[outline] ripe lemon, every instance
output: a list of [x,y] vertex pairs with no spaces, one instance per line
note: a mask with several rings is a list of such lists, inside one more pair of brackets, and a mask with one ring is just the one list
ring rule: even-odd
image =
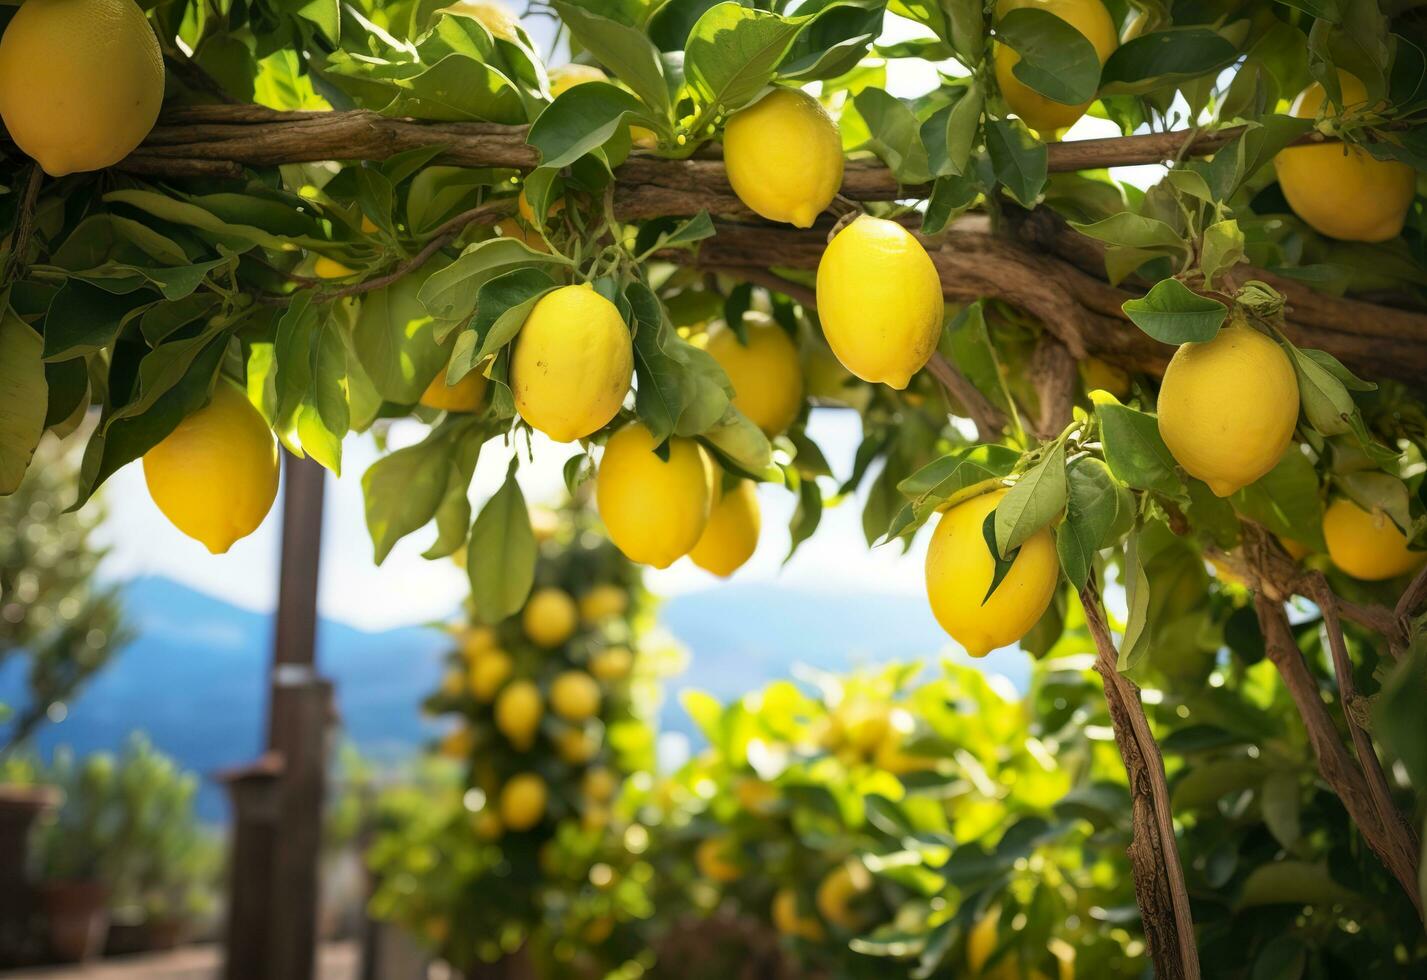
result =
[[595,730],[582,728],[568,728],[559,732],[554,739],[557,753],[564,762],[571,765],[580,765],[590,761],[598,752],[601,743]]
[[759,101],[735,113],[726,124],[723,138],[724,160],[728,181],[741,201],[761,217],[808,228],[829,205],[840,188],[843,174],[842,143],[836,124],[817,99],[798,89],[776,88]]
[[473,830],[478,838],[487,841],[497,840],[503,833],[504,829],[498,816],[492,808],[486,808],[474,815],[472,819]]
[[143,456],[143,468],[148,490],[157,507],[180,531],[204,544],[212,554],[221,554],[260,525],[270,509],[278,488],[279,466],[276,442],[264,419],[240,389],[220,377],[208,404],[180,422],[176,428]]
[[484,626],[471,626],[460,630],[460,642],[462,651],[467,658],[473,659],[480,654],[497,648],[498,639],[495,632],[492,628]]
[[1158,428],[1169,450],[1185,471],[1207,483],[1217,496],[1226,497],[1263,476],[1277,464],[1290,442],[1299,414],[1299,392],[1295,373],[1286,353],[1271,338],[1240,321],[1225,327],[1210,342],[1181,344],[1166,368],[1158,398]]
[[870,874],[862,863],[848,862],[834,868],[820,883],[815,894],[815,905],[824,920],[844,930],[860,930],[866,922],[865,916],[853,909],[852,904],[859,896],[871,890],[873,884]]
[[[1046,134],[1068,127],[1082,116],[1091,103],[1068,105],[1050,100],[1023,83],[1013,75],[1013,68],[1020,60],[1020,54],[1013,49],[999,43],[994,46],[994,67],[998,86],[1008,105],[1030,128]],[[996,11],[998,20],[1017,8],[1040,9],[1052,14],[1074,27],[1091,42],[1102,66],[1118,45],[1115,25],[1104,5],[1098,0],[998,0]]]
[[1129,374],[1121,368],[1094,357],[1088,357],[1078,364],[1079,373],[1087,391],[1098,390],[1107,391],[1119,400],[1123,400],[1131,394],[1131,380]]
[[484,26],[494,37],[513,42],[517,40],[516,26],[518,21],[502,4],[494,2],[482,2],[482,0],[460,0],[442,9],[440,12],[473,18]]
[[723,577],[729,577],[752,556],[758,543],[761,521],[758,499],[753,481],[741,480],[734,489],[726,491],[714,506],[702,535],[688,555],[695,565],[713,574]]
[[710,837],[700,842],[695,851],[695,864],[700,874],[712,881],[720,883],[731,883],[742,877],[743,871],[737,861],[738,850],[736,842],[726,837]]
[[543,296],[531,311],[516,340],[511,363],[511,380],[517,409],[525,421],[557,442],[569,442],[589,435],[607,424],[617,414],[629,389],[633,373],[632,334],[614,305],[587,285],[561,287]]
[[354,274],[354,270],[347,266],[327,256],[319,256],[315,261],[313,267],[314,274],[319,278],[326,279],[343,278]]
[[539,824],[545,815],[548,799],[548,789],[543,779],[535,773],[522,773],[512,777],[502,788],[499,799],[499,816],[503,825],[510,830],[519,831],[529,830]]
[[[1376,160],[1362,148],[1336,143],[1319,145],[1287,147],[1279,152],[1274,160],[1281,190],[1295,213],[1316,231],[1333,238],[1370,243],[1390,240],[1400,233],[1416,192],[1416,175],[1412,167],[1402,162]],[[1316,81],[1296,97],[1290,112],[1299,118],[1314,118],[1324,107],[1326,92]],[[1357,77],[1340,69],[1339,78],[1345,109],[1363,108],[1368,98],[1365,86]]]
[[15,13],[0,40],[0,115],[14,142],[53,177],[112,166],[130,154],[150,132],[157,118],[164,95],[164,69],[159,43],[143,11],[131,0],[27,0]]
[[490,650],[485,652],[472,662],[468,670],[470,691],[475,700],[489,703],[512,674],[514,665],[511,657],[502,650]]
[[[539,227],[544,225],[543,216],[538,219],[523,189],[517,195],[517,209],[523,220],[531,227]],[[558,198],[548,204],[547,215],[552,215],[562,210],[565,205],[563,200]]]
[[1351,500],[1340,498],[1331,503],[1324,513],[1323,531],[1330,557],[1336,567],[1352,577],[1368,581],[1388,580],[1415,570],[1427,560],[1427,551],[1408,551],[1408,538],[1381,512],[1368,513]]
[[618,782],[615,776],[609,769],[602,767],[588,769],[582,781],[582,790],[585,796],[593,800],[604,802],[613,798],[618,786]]
[[475,742],[473,732],[468,728],[462,727],[453,730],[443,737],[438,746],[438,752],[444,757],[461,760],[468,759],[473,750]]
[[579,597],[578,602],[580,617],[586,624],[596,624],[606,619],[624,615],[628,607],[629,600],[628,593],[622,588],[616,585],[605,583],[596,585]]
[[748,344],[742,344],[735,332],[721,322],[712,327],[707,337],[706,348],[727,374],[735,392],[734,406],[769,436],[781,434],[794,422],[801,408],[803,395],[802,368],[797,346],[787,332],[769,316],[752,311],[743,317]]
[[799,898],[795,890],[789,887],[783,887],[776,892],[771,902],[771,919],[777,931],[786,936],[803,939],[810,942],[822,942],[825,938],[825,933],[820,923],[814,917],[802,915],[799,908]]
[[983,537],[983,522],[1008,491],[998,490],[968,500],[944,512],[933,534],[926,560],[926,582],[932,610],[940,625],[974,657],[984,656],[990,651],[1019,641],[1037,622],[1053,598],[1060,568],[1051,531],[1043,528],[1022,544],[1012,566],[990,597],[984,599],[993,579],[995,564]]
[[633,665],[633,654],[627,647],[617,646],[603,649],[595,653],[590,660],[590,671],[596,678],[607,683],[612,683],[623,679],[629,675]]
[[816,283],[817,307],[825,335],[834,354],[850,372],[865,381],[884,383],[895,389],[904,389],[913,375],[925,365],[935,348],[943,327],[944,303],[938,271],[923,247],[905,228],[894,222],[864,215],[857,218],[834,237],[819,262]]
[[472,370],[453,385],[446,384],[446,371],[444,369],[435,376],[419,398],[419,403],[424,406],[439,410],[456,413],[468,413],[477,411],[483,402],[487,386],[487,379],[477,370]]
[[527,602],[522,614],[522,626],[526,634],[537,646],[552,648],[563,644],[574,632],[577,625],[577,611],[573,599],[563,590],[556,588],[542,588],[534,592]]
[[596,478],[596,506],[614,544],[631,560],[664,569],[690,551],[697,543],[708,521],[711,507],[713,467],[703,448],[692,439],[676,438],[669,440],[667,463],[659,458],[652,434],[642,423],[634,422],[619,430],[607,443]]
[[552,100],[575,86],[586,83],[608,81],[608,76],[600,69],[596,67],[577,63],[570,63],[548,69],[548,76]]
[[543,714],[543,705],[539,689],[529,680],[517,680],[509,683],[500,694],[495,703],[495,725],[516,748],[523,751],[529,749],[532,745]]
[[579,670],[568,670],[558,675],[552,683],[550,691],[550,706],[556,714],[570,722],[580,722],[595,716],[600,709],[601,693],[598,683],[588,674]]
[[518,240],[534,251],[544,253],[550,253],[550,247],[538,231],[512,218],[508,218],[494,225],[494,230],[498,236]]

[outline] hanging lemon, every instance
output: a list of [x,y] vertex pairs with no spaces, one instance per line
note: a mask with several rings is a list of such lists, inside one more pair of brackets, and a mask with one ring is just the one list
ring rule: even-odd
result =
[[568,670],[559,674],[551,684],[550,703],[552,710],[563,719],[573,722],[582,722],[598,714],[601,702],[601,693],[598,683],[588,674],[579,670]]
[[836,124],[817,99],[798,89],[776,88],[759,101],[735,113],[726,124],[723,138],[724,160],[728,181],[742,202],[761,217],[808,228],[829,205],[841,186],[843,167],[841,140]]
[[432,380],[420,397],[419,404],[430,408],[455,413],[472,413],[479,409],[484,399],[487,388],[487,379],[477,370],[470,371],[453,385],[446,384],[446,372],[444,368]]
[[759,537],[761,520],[755,484],[749,480],[741,480],[733,489],[725,491],[712,509],[708,522],[697,544],[689,553],[690,559],[699,567],[721,577],[728,577],[748,560],[756,549]]
[[577,624],[577,610],[573,599],[563,590],[556,588],[542,588],[532,594],[522,611],[522,626],[526,634],[537,646],[552,648],[564,643],[575,631]]
[[519,680],[508,683],[495,702],[495,716],[496,726],[517,749],[524,751],[532,747],[543,713],[543,705],[539,690],[533,682],[526,680]]
[[534,773],[522,773],[512,777],[502,788],[499,800],[499,819],[506,829],[517,831],[529,830],[539,824],[544,817],[548,801],[548,789],[543,779]]
[[[1031,128],[1047,136],[1076,122],[1089,107],[1090,102],[1074,105],[1059,103],[1045,97],[1015,77],[1013,70],[1021,59],[1020,54],[1010,47],[997,43],[994,47],[994,66],[998,88],[1013,112]],[[998,20],[1017,8],[1039,9],[1052,14],[1076,29],[1090,41],[1102,66],[1119,44],[1115,25],[1106,7],[1098,0],[998,0],[996,14]]]
[[1410,551],[1406,537],[1388,517],[1379,511],[1370,513],[1348,499],[1340,498],[1333,501],[1324,513],[1323,531],[1329,554],[1335,566],[1352,577],[1366,581],[1380,581],[1394,578],[1415,570],[1427,561],[1427,551]]
[[803,393],[802,368],[798,348],[786,330],[765,313],[749,312],[743,320],[747,343],[740,341],[736,333],[720,321],[707,334],[706,349],[725,371],[735,391],[734,406],[770,437],[783,433],[797,417],[802,405]]
[[597,508],[613,542],[629,559],[663,569],[690,551],[697,543],[709,519],[713,466],[703,448],[691,439],[677,438],[669,439],[667,463],[657,455],[654,439],[647,427],[637,421],[616,432],[606,445],[596,478]]

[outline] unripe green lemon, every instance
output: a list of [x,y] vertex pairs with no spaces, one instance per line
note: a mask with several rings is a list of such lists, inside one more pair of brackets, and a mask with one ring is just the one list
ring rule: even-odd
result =
[[829,205],[840,188],[843,172],[841,139],[836,124],[816,99],[798,89],[776,88],[759,101],[735,113],[726,124],[723,139],[725,167],[729,183],[742,202],[761,217],[808,228]]
[[550,703],[552,710],[567,721],[578,722],[587,720],[600,712],[601,694],[599,685],[589,674],[579,670],[568,670],[558,675],[551,684]]
[[725,491],[712,509],[708,522],[698,542],[688,555],[697,567],[722,577],[728,577],[748,560],[756,549],[759,538],[761,518],[755,484],[749,480],[741,480],[733,489]]
[[1038,531],[1022,544],[1008,572],[987,599],[996,565],[984,538],[983,523],[1008,492],[1004,489],[974,497],[945,511],[933,533],[926,560],[926,582],[932,610],[940,625],[975,658],[1020,640],[1034,626],[1053,599],[1059,576],[1059,563],[1053,538],[1048,528]]
[[786,331],[766,314],[751,312],[743,317],[747,343],[741,342],[735,332],[720,321],[708,333],[705,348],[727,374],[735,392],[734,406],[769,436],[781,434],[794,422],[801,408],[803,391],[802,368],[798,348]]
[[0,115],[14,142],[52,176],[96,170],[116,164],[130,154],[150,132],[158,116],[164,93],[164,67],[159,43],[141,8],[131,0],[26,0],[15,13],[0,40]]
[[537,646],[552,648],[564,643],[574,632],[577,625],[577,610],[573,599],[563,590],[556,588],[541,588],[531,595],[522,612],[522,626],[526,634]]
[[1167,367],[1158,397],[1158,427],[1167,447],[1184,470],[1207,483],[1215,494],[1225,498],[1271,471],[1289,445],[1299,415],[1299,391],[1296,376],[1287,354],[1270,338],[1239,320],[1226,326],[1210,342],[1181,344]]
[[943,325],[944,301],[938,272],[923,246],[904,228],[895,222],[863,215],[841,230],[825,250],[816,272],[817,309],[828,344],[841,363],[860,379],[902,389],[927,362],[936,347]]
[[[1275,165],[1281,190],[1295,213],[1319,233],[1342,240],[1374,243],[1390,240],[1400,234],[1416,192],[1416,172],[1403,162],[1375,159],[1364,149],[1343,143],[1287,147],[1276,154]],[[1326,93],[1321,84],[1315,81],[1298,95],[1291,108],[1292,115],[1302,118],[1315,118],[1325,105]],[[1344,109],[1361,108],[1369,100],[1365,86],[1355,75],[1338,70]]]
[[711,508],[713,467],[706,453],[695,440],[675,437],[669,440],[667,463],[657,455],[654,439],[647,427],[635,421],[620,430],[607,442],[596,478],[597,509],[614,544],[631,560],[664,569],[697,545],[707,523]]
[[172,432],[142,456],[146,485],[155,504],[180,531],[204,544],[212,554],[220,554],[261,525],[277,494],[279,471],[277,444],[265,420],[239,388],[220,377],[208,404],[182,420]]
[[[1020,53],[998,42],[994,47],[994,66],[998,87],[1014,113],[1031,128],[1047,136],[1074,123],[1084,114],[1090,103],[1070,105],[1052,101],[1022,82],[1013,75],[1014,66],[1020,61]],[[1091,42],[1102,66],[1118,45],[1115,25],[1101,0],[998,0],[996,11],[998,19],[1019,8],[1039,9],[1052,14],[1075,28]]]
[[560,287],[542,297],[531,311],[516,340],[511,361],[510,376],[517,410],[525,421],[557,442],[569,442],[589,435],[606,425],[618,412],[629,389],[633,373],[632,334],[614,305],[587,285]]
[[1367,581],[1383,581],[1411,572],[1427,561],[1427,551],[1409,551],[1407,538],[1387,516],[1380,512],[1369,513],[1348,499],[1340,498],[1333,501],[1324,513],[1323,531],[1329,554],[1335,566],[1352,577]]
[[515,831],[529,830],[539,824],[545,815],[548,799],[548,789],[543,779],[535,773],[522,773],[512,777],[502,788],[499,800],[499,817],[505,828]]

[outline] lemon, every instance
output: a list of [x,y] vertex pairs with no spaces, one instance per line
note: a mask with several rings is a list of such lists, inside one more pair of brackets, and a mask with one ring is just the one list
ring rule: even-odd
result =
[[517,40],[516,26],[518,21],[502,4],[494,2],[482,2],[482,0],[457,0],[459,1],[444,8],[440,12],[472,18],[483,25],[494,37],[513,42]]
[[659,458],[652,433],[642,423],[634,422],[619,430],[607,443],[596,478],[597,509],[614,544],[631,560],[664,569],[696,546],[710,517],[713,466],[703,448],[691,439],[670,438],[667,463]]
[[453,385],[446,384],[446,371],[444,369],[434,377],[419,398],[419,404],[434,409],[456,413],[469,413],[477,411],[483,402],[487,386],[487,379],[477,370],[470,371]]
[[548,253],[552,250],[539,232],[513,218],[509,218],[502,221],[493,226],[497,236],[518,240],[536,252]]
[[628,608],[629,600],[628,593],[622,588],[616,585],[605,583],[596,585],[579,597],[578,602],[580,617],[587,624],[597,624],[607,619],[622,616]]
[[[1020,60],[1020,54],[1013,49],[998,43],[994,47],[994,67],[999,90],[1012,110],[1031,128],[1047,135],[1069,126],[1082,116],[1091,103],[1069,105],[1050,100],[1023,83],[1013,75],[1013,68]],[[998,19],[1019,8],[1039,9],[1052,14],[1075,28],[1091,42],[1102,66],[1118,45],[1116,27],[1109,13],[1100,0],[999,0],[995,11]]]
[[1098,390],[1107,391],[1121,401],[1131,394],[1131,380],[1129,374],[1121,368],[1094,357],[1088,357],[1078,363],[1079,374],[1087,391]]
[[449,697],[458,697],[464,693],[467,687],[466,678],[460,670],[452,669],[446,672],[441,681],[441,693]]
[[799,908],[799,898],[795,890],[789,887],[782,887],[775,892],[771,905],[771,919],[777,931],[786,936],[803,939],[810,942],[822,942],[826,937],[820,922],[810,916],[802,915]]
[[932,610],[940,625],[974,657],[983,656],[995,649],[1017,642],[1036,624],[1053,597],[1058,580],[1059,564],[1050,530],[1042,528],[1022,544],[1008,572],[988,599],[986,594],[992,582],[995,564],[983,536],[983,523],[1008,491],[1000,489],[968,500],[944,512],[933,534],[926,560],[926,582]]
[[712,881],[720,883],[731,883],[742,877],[743,871],[737,860],[738,850],[736,842],[726,837],[709,837],[700,842],[695,851],[695,864],[701,875]]
[[161,512],[183,533],[203,543],[212,554],[221,554],[260,525],[272,506],[278,488],[279,464],[276,442],[261,414],[239,388],[220,377],[208,404],[182,420],[165,438],[143,455],[143,469],[149,493]]
[[569,442],[589,435],[607,424],[618,412],[629,389],[633,373],[633,353],[631,333],[614,305],[587,285],[560,287],[542,297],[531,311],[515,342],[510,371],[516,407],[525,421],[557,442]]
[[495,630],[485,626],[473,626],[462,629],[460,633],[460,642],[462,650],[466,657],[473,659],[480,654],[497,648],[498,640]]
[[582,781],[582,790],[585,796],[593,800],[604,802],[612,799],[615,794],[618,784],[617,778],[609,769],[602,767],[594,767],[587,771]]
[[527,602],[522,614],[522,626],[528,638],[538,646],[552,648],[563,644],[575,631],[577,624],[577,610],[573,599],[563,590],[556,588],[542,588],[534,592]]
[[551,684],[550,695],[550,706],[555,713],[568,721],[579,722],[589,719],[598,713],[601,701],[601,693],[598,683],[587,673],[577,670],[568,670],[558,675]]
[[595,653],[590,660],[590,671],[596,678],[607,683],[615,682],[623,679],[629,675],[633,664],[633,654],[627,647],[618,646],[606,648]]
[[0,40],[0,115],[14,142],[52,176],[96,170],[116,164],[130,154],[152,130],[164,97],[164,69],[159,43],[143,11],[131,0],[26,0],[15,13]]
[[803,390],[801,362],[797,346],[787,332],[770,317],[762,313],[750,312],[743,317],[748,344],[741,342],[735,332],[721,322],[714,325],[707,336],[706,349],[726,373],[735,391],[734,406],[770,437],[781,434],[794,422],[802,406]]
[[860,930],[866,922],[865,916],[850,907],[859,896],[871,890],[872,886],[871,875],[863,865],[857,862],[849,861],[834,868],[820,883],[815,894],[815,904],[823,919],[829,923],[845,930]]
[[522,751],[528,750],[532,745],[543,714],[543,706],[539,690],[533,682],[526,680],[517,680],[509,683],[500,694],[495,703],[495,725],[515,747]]
[[973,974],[978,974],[994,952],[998,942],[999,907],[993,906],[976,921],[968,932],[966,940],[966,952],[968,969]]
[[359,226],[361,233],[369,235],[377,233],[380,229],[367,215],[363,214],[360,220]]
[[313,265],[314,274],[319,278],[326,279],[332,279],[343,278],[354,274],[354,270],[338,261],[326,256],[318,256]]
[[545,815],[548,799],[548,789],[543,779],[535,773],[522,773],[512,777],[501,789],[499,800],[499,816],[504,827],[516,831],[528,830],[538,825]]
[[1409,551],[1407,538],[1390,519],[1380,512],[1369,513],[1350,500],[1339,498],[1331,503],[1324,513],[1323,530],[1329,555],[1335,566],[1352,577],[1368,581],[1387,580],[1413,571],[1427,561],[1427,551]]
[[461,760],[468,758],[474,749],[474,735],[470,729],[462,727],[451,731],[442,739],[438,746],[438,752],[444,757]]
[[600,742],[597,734],[593,729],[575,728],[568,728],[559,732],[554,739],[557,753],[564,762],[571,765],[580,765],[589,761],[598,753]]
[[1298,419],[1299,393],[1295,372],[1286,353],[1270,338],[1240,321],[1224,327],[1210,342],[1181,344],[1166,368],[1158,398],[1158,428],[1168,448],[1185,471],[1207,483],[1217,496],[1226,497],[1263,476],[1277,464],[1289,444]]
[[703,533],[689,555],[694,564],[708,572],[723,577],[729,577],[752,556],[758,543],[761,521],[758,499],[753,480],[740,480],[734,489],[726,491],[713,507]]
[[483,809],[472,817],[473,830],[478,838],[488,841],[496,840],[502,835],[504,830],[499,817],[492,809]]
[[885,383],[896,389],[904,389],[912,376],[926,364],[937,344],[943,326],[944,302],[939,275],[924,247],[904,228],[895,222],[862,215],[838,233],[826,249],[818,265],[816,284],[817,308],[828,343],[838,360],[853,374],[864,381]]
[[[1296,215],[1321,234],[1338,239],[1370,243],[1386,241],[1399,236],[1416,192],[1416,175],[1412,167],[1402,162],[1378,160],[1359,147],[1338,143],[1284,148],[1274,160],[1281,190]],[[1316,81],[1296,97],[1290,112],[1299,118],[1315,118],[1324,107],[1327,94]],[[1357,77],[1340,69],[1339,78],[1345,110],[1362,109],[1368,98],[1365,86]]]
[[735,798],[743,811],[758,815],[766,815],[772,812],[777,800],[777,789],[772,785],[756,777],[742,777],[735,782],[733,788]]
[[482,702],[490,702],[512,674],[514,665],[511,657],[502,650],[489,650],[473,661],[468,670],[470,692],[475,699]]
[[817,99],[798,89],[776,88],[759,101],[735,113],[726,124],[723,139],[724,161],[729,183],[741,201],[761,217],[809,228],[838,193],[844,172],[841,139],[835,122]]
[[552,100],[575,86],[587,83],[608,81],[608,76],[600,69],[596,67],[577,63],[570,63],[549,69],[548,76]]
[[[534,227],[540,227],[544,225],[543,215],[538,219],[523,189],[517,195],[517,208],[520,215],[527,225]],[[564,209],[564,200],[557,199],[549,203],[547,210],[547,215],[552,215]]]

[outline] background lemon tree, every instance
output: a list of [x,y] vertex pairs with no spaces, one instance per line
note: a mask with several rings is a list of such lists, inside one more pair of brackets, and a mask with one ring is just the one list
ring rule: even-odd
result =
[[[1321,779],[1347,814],[1339,835],[1381,866],[1420,923],[1422,803],[1423,591],[1423,326],[1424,31],[1418,6],[1401,2],[1015,2],[553,3],[578,64],[548,67],[511,14],[486,3],[159,3],[146,13],[126,0],[29,0],[7,15],[0,51],[0,112],[11,138],[6,317],[0,321],[0,489],[14,489],[41,435],[98,408],[78,484],[79,505],[116,469],[141,458],[155,502],[179,527],[219,553],[262,521],[277,489],[277,440],[338,470],[343,437],[413,413],[431,430],[366,473],[367,523],[379,562],[399,538],[434,524],[433,559],[466,550],[474,618],[491,625],[539,602],[534,529],[513,476],[474,516],[467,492],[477,455],[494,440],[526,449],[532,431],[582,447],[565,470],[572,490],[591,480],[602,523],[626,557],[661,568],[684,556],[725,575],[748,557],[760,528],[747,481],[779,482],[799,497],[792,546],[815,533],[824,502],[861,490],[868,543],[903,541],[938,514],[926,569],[930,603],[946,630],[974,654],[1014,642],[1043,654],[1082,610],[1131,791],[1132,873],[1155,966],[1165,976],[1195,975],[1209,923],[1195,931],[1182,844],[1145,701],[1193,717],[1190,701],[1263,654],[1292,701]],[[858,410],[866,436],[854,460],[829,464],[804,429],[813,405]],[[924,96],[902,101],[882,88],[888,63],[905,58],[949,69]],[[1085,111],[1148,134],[1091,146],[1055,138]],[[1174,165],[1147,191],[1116,183],[1102,167],[1152,159]],[[1252,604],[1219,601],[1206,585],[1205,558],[1249,587]],[[1107,578],[1123,584],[1128,613],[1112,635],[1099,594]],[[877,43],[889,13],[926,28],[910,42]]]

